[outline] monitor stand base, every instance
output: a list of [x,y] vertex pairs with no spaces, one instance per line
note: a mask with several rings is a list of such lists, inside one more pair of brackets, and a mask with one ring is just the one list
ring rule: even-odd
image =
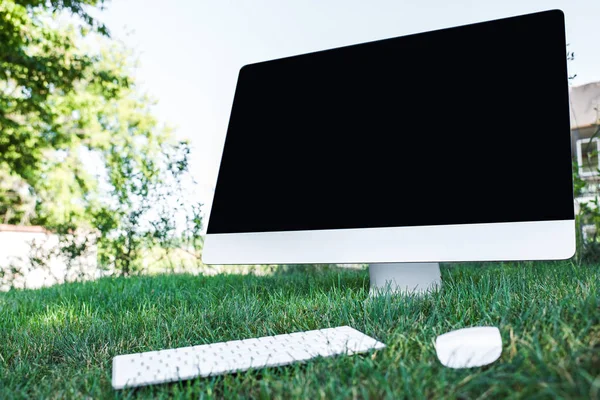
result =
[[441,277],[439,263],[378,263],[369,265],[370,283],[370,296],[376,296],[387,293],[408,295],[413,294],[423,294],[437,290],[441,285]]

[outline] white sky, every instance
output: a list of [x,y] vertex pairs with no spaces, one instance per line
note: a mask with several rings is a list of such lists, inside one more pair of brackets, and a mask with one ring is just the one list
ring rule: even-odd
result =
[[[195,178],[199,183],[201,200],[209,207],[217,174],[239,67],[249,63],[369,41],[549,9],[558,8],[565,12],[567,25],[567,40],[577,59],[570,64],[570,72],[577,74],[574,85],[600,80],[600,0],[412,0],[368,0],[261,0],[243,1],[211,0],[111,0],[99,18],[107,24],[114,37],[122,40],[137,52],[141,65],[136,74],[146,91],[159,101],[156,112],[158,118],[175,126],[179,136],[190,138],[194,148],[191,167]],[[418,79],[429,80],[435,77],[423,76]],[[515,85],[526,84],[526,77]]]

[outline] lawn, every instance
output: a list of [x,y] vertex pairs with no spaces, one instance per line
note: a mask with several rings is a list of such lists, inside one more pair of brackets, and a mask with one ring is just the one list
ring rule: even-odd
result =
[[[495,397],[600,399],[600,266],[576,266],[567,261],[543,263],[495,263],[443,266],[443,290],[424,297],[384,296],[368,302],[368,271],[331,269],[323,271],[295,269],[266,276],[244,275],[195,276],[189,275],[165,275],[110,279],[93,282],[68,284],[40,290],[0,293],[0,398],[98,398],[141,397],[224,398],[470,398]],[[114,355],[331,327],[347,324],[387,344],[387,349],[365,355],[315,360],[304,364],[114,392],[111,386],[111,360]],[[435,359],[434,337],[449,330],[476,325],[497,325],[501,330],[504,347],[501,359],[487,367],[465,370],[446,369]]]

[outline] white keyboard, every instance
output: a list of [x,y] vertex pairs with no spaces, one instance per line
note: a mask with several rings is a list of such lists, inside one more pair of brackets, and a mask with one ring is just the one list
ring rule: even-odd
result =
[[243,371],[250,369],[279,366],[305,361],[317,357],[327,357],[344,354],[349,355],[384,348],[384,344],[348,326],[240,340],[157,351],[120,355],[113,358],[112,388],[118,389],[184,380],[199,377],[205,377]]

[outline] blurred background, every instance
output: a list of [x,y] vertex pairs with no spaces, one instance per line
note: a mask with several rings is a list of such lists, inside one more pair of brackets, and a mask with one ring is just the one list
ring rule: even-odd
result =
[[[579,238],[578,261],[600,261],[597,233],[600,228],[600,213],[598,205],[600,90],[600,56],[597,23],[600,17],[599,1],[516,1],[490,2],[429,0],[425,1],[327,1],[280,2],[273,0],[238,2],[127,0],[3,0],[0,4],[0,288],[23,287],[33,288],[71,280],[92,279],[102,276],[171,272],[216,273],[229,271],[263,273],[275,271],[279,266],[205,266],[201,261],[202,245],[239,68],[249,63],[413,33],[556,8],[565,11],[568,45],[565,50],[570,76],[572,148]],[[442,93],[431,93],[431,108],[442,107],[447,97]],[[410,79],[435,80],[436,76],[417,76]],[[526,75],[514,86],[528,85]],[[470,57],[468,48],[456,57]],[[515,49],[515,59],[527,48]]]

